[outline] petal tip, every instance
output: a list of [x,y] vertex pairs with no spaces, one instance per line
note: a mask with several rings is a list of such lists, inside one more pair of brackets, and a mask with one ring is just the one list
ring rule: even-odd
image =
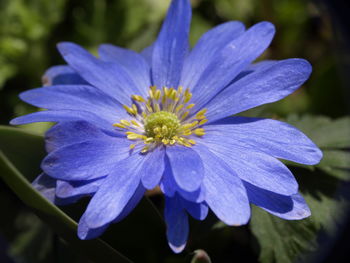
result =
[[81,50],[85,50],[82,47],[72,42],[58,42],[56,46],[58,50],[61,54],[63,56],[65,56],[71,53],[72,53],[73,49],[77,50],[77,49]]
[[294,59],[290,59],[292,60],[298,64],[297,66],[299,67],[301,71],[305,72],[306,76],[307,74],[307,79],[312,72],[312,66],[310,62],[305,59],[300,58],[296,58]]
[[170,248],[171,248],[173,252],[177,254],[181,253],[184,249],[186,245],[186,242],[183,244],[179,246],[174,245],[169,242],[169,244],[168,242]]
[[261,27],[261,30],[267,34],[275,34],[276,30],[274,24],[270,23],[272,22],[267,21],[263,21],[257,24],[257,26]]
[[26,122],[22,121],[22,116],[18,117],[17,117],[13,119],[8,123],[11,125],[19,125],[26,124]]
[[310,165],[316,165],[320,163],[322,161],[323,157],[323,152],[317,147],[315,147],[315,151],[313,152],[313,156],[311,157],[313,157],[309,164]]
[[13,118],[15,119],[10,120],[9,124],[12,125],[18,125],[17,122],[17,118]]

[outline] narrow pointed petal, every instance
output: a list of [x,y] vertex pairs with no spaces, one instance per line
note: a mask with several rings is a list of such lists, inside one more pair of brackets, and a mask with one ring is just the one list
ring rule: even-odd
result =
[[245,69],[239,73],[237,77],[231,82],[234,83],[240,79],[256,71],[264,70],[264,69],[268,68],[277,62],[275,61],[277,60],[265,60],[254,63],[250,65]]
[[105,139],[109,137],[104,133],[97,127],[85,121],[74,121],[72,122],[67,122],[59,123],[50,128],[45,134],[46,151],[50,152],[69,145],[92,140],[101,139]]
[[207,125],[206,129],[208,136],[220,138],[224,138],[225,143],[232,145],[233,148],[236,145],[264,152],[274,157],[288,160],[303,164],[312,165],[319,163],[322,157],[322,153],[318,147],[305,135],[301,131],[286,123],[270,119],[249,118],[243,117],[230,117],[217,122],[212,125]]
[[102,177],[93,180],[75,181],[65,181],[57,180],[56,195],[58,198],[63,199],[70,199],[65,203],[71,203],[75,202],[81,198],[82,197],[95,193],[103,182],[105,178],[106,177]]
[[53,178],[49,176],[44,173],[42,173],[32,182],[32,186],[38,191],[46,198],[50,201],[50,202],[55,203],[55,198],[56,180]]
[[117,162],[129,157],[129,146],[127,140],[113,137],[109,139],[86,141],[84,142],[66,146],[50,153],[43,161],[41,167],[46,173],[55,178],[62,180],[73,180],[77,181],[84,180],[90,180],[110,174]]
[[165,208],[164,215],[167,227],[167,236],[169,245],[172,250],[176,253],[180,253],[185,248],[188,237],[189,231],[188,217],[182,206],[181,202],[178,196],[174,196],[173,198],[166,197],[165,202]]
[[259,188],[246,182],[244,182],[248,195],[250,202],[262,208],[268,212],[274,215],[287,220],[298,220],[303,219],[310,216],[311,212],[302,196],[298,193],[290,196],[279,195],[279,194]]
[[146,91],[151,85],[150,72],[150,67],[146,60],[139,54],[131,50],[125,49],[115,46],[108,44],[104,44],[99,47],[99,55],[102,60],[107,61],[115,62],[120,64],[128,73],[133,79],[135,83],[138,87],[143,87]]
[[203,220],[207,217],[209,209],[208,207],[209,206],[204,203],[199,203],[191,202],[183,198],[181,198],[182,205],[190,215],[194,218],[198,220]]
[[205,170],[205,175],[203,180],[203,184],[205,188],[206,198],[206,202],[219,219],[226,223],[228,225],[239,225],[246,224],[250,217],[250,209],[249,202],[245,188],[241,180],[222,160],[212,153],[204,146],[200,145],[196,145],[194,148],[201,157],[202,158]]
[[75,71],[70,67],[66,65],[57,65],[59,66],[54,66],[50,68],[46,71],[42,77],[42,81],[44,86],[63,85],[87,85],[88,83]]
[[[88,240],[96,238],[103,234],[110,224],[111,223],[108,223],[100,227],[96,228],[91,228],[86,224],[85,219],[86,215],[84,214],[81,218],[79,222],[78,229],[78,235],[80,239],[84,240]],[[114,223],[120,222],[123,219],[133,210],[142,198],[144,194],[145,190],[142,186],[141,183],[131,198],[120,214],[113,222]]]
[[180,85],[186,88],[193,89],[197,83],[201,75],[221,50],[228,44],[243,33],[245,28],[241,22],[236,21],[232,21],[220,25],[212,29],[203,35],[195,46],[188,55],[185,60],[182,77],[181,80]]
[[172,147],[167,147],[166,152],[167,156],[169,159],[172,172],[175,180],[179,187],[188,192],[192,192],[198,189],[201,185],[204,173],[204,169],[202,161],[199,155],[195,151],[190,148],[185,147],[181,146],[170,146]]
[[50,110],[48,111],[41,111],[33,113],[18,117],[10,121],[10,125],[19,125],[37,122],[58,122],[79,121],[84,120],[89,122],[104,130],[114,131],[114,128],[110,122],[90,112],[79,111],[73,110]]
[[173,197],[175,195],[176,191],[176,186],[175,188],[176,183],[171,170],[171,167],[169,159],[166,155],[164,160],[165,162],[165,166],[164,171],[161,182],[160,183],[160,188],[161,190],[164,194],[165,195],[169,197]]
[[109,224],[107,224],[98,228],[91,228],[86,224],[85,219],[85,213],[80,219],[78,226],[78,237],[83,240],[88,240],[96,238],[103,234],[107,228],[108,228]]
[[81,47],[75,44],[66,42],[58,43],[58,48],[63,57],[70,66],[84,78],[87,82],[124,104],[130,104],[131,100],[130,98],[131,94],[136,94],[144,95],[146,91],[143,87],[138,87],[126,70],[116,63],[103,61],[98,59]]
[[166,196],[171,197],[172,197],[177,193],[183,198],[191,202],[194,202],[199,203],[204,201],[205,197],[205,191],[204,187],[200,186],[197,190],[191,192],[183,190],[176,182],[172,173],[169,158],[165,157],[165,168],[160,185],[160,187],[162,191]]
[[97,89],[91,86],[73,85],[60,85],[58,86],[54,86],[34,89],[20,93],[20,98],[24,101],[35,106],[51,110],[72,110],[90,112],[97,115],[103,116],[104,119],[109,120],[112,125],[116,120],[128,117],[121,104],[116,100]]
[[290,170],[281,162],[275,158],[268,155],[262,152],[259,152],[253,149],[242,147],[236,144],[230,144],[227,140],[223,140],[222,137],[218,137],[210,135],[206,135],[205,142],[203,139],[203,142],[211,151],[231,168],[239,178],[257,186],[284,195],[291,195],[298,192],[298,184]]
[[98,191],[91,200],[85,212],[85,221],[90,228],[98,228],[113,221],[121,214],[131,198],[132,198],[138,188],[143,171],[141,168],[145,159],[143,155],[135,154],[121,161],[116,164],[109,175],[105,180],[105,181],[100,187]]
[[113,223],[115,223],[119,222],[129,215],[138,204],[141,200],[144,195],[146,190],[141,183],[140,183],[135,192],[122,211],[117,217],[117,218],[113,220]]
[[165,149],[162,147],[158,147],[152,151],[145,156],[146,160],[142,169],[144,170],[144,174],[142,177],[142,182],[143,186],[147,189],[152,189],[158,185],[164,172],[165,166]]
[[235,82],[215,97],[206,107],[208,110],[206,117],[212,122],[249,109],[258,106],[280,100],[292,93],[302,85],[309,77],[312,70],[311,66],[306,60],[300,59],[288,59],[273,63],[271,66],[262,68],[246,76]]
[[245,33],[235,39],[228,44],[217,54],[213,58],[213,59],[203,72],[193,89],[193,95],[196,99],[196,103],[195,110],[199,110],[205,106],[208,102],[235,79],[242,70],[249,66],[256,58],[260,56],[269,45],[274,35],[275,31],[274,26],[268,22],[261,22],[248,29]]
[[188,37],[191,19],[191,8],[189,0],[172,0],[169,10],[158,37],[154,45],[152,63],[152,70],[153,84],[159,87],[167,86],[168,87],[177,87],[181,76],[181,73],[185,57],[189,49],[189,42]]

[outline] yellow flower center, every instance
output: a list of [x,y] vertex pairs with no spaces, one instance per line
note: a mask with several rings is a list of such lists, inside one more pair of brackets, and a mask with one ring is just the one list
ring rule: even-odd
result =
[[144,121],[145,135],[149,137],[150,137],[162,139],[170,139],[174,136],[176,135],[177,131],[181,124],[178,118],[174,113],[164,111],[161,111],[150,114]]
[[205,114],[207,109],[202,110],[191,116],[191,109],[196,105],[188,103],[190,102],[192,95],[187,88],[185,92],[181,86],[177,89],[165,87],[161,90],[151,85],[148,98],[146,99],[138,95],[132,95],[131,97],[134,102],[130,107],[125,105],[123,106],[132,119],[130,120],[122,120],[118,123],[112,125],[118,129],[124,130],[128,139],[136,142],[130,145],[130,149],[134,149],[137,144],[141,142],[144,146],[140,152],[145,153],[160,145],[166,145],[170,146],[176,144],[188,147],[195,145],[195,136],[203,136],[206,132],[201,126],[207,122]]

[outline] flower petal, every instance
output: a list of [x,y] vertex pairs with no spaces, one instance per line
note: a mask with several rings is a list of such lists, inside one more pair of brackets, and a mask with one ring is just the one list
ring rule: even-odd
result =
[[86,224],[85,219],[85,213],[80,219],[78,226],[78,237],[83,240],[88,240],[96,238],[103,234],[107,228],[108,228],[109,224],[107,224],[98,228],[91,228]]
[[291,196],[287,196],[276,194],[276,193],[259,188],[246,182],[244,182],[248,195],[250,202],[262,208],[268,212],[281,218],[288,220],[298,220],[303,219],[310,216],[311,212],[302,196],[299,194],[295,194]]
[[73,85],[60,85],[29,90],[21,93],[20,98],[24,101],[38,107],[53,110],[72,110],[90,112],[99,116],[103,116],[104,119],[110,121],[111,125],[118,120],[129,117],[126,112],[118,101],[112,98],[101,91],[91,86]]
[[220,52],[214,56],[211,62],[202,73],[198,81],[192,90],[193,98],[196,98],[194,110],[199,110],[228,85],[234,80],[236,76],[250,64],[254,60],[263,53],[263,52],[269,45],[274,35],[275,31],[274,26],[268,22],[261,22],[248,29],[244,34],[236,38],[219,51]]
[[171,168],[170,162],[168,157],[165,157],[165,166],[164,173],[161,180],[160,187],[163,193],[167,196],[172,197],[177,193],[183,198],[191,202],[194,202],[199,203],[204,201],[205,196],[205,192],[203,187],[200,187],[194,191],[186,191],[181,188],[176,182],[172,173]]
[[234,83],[240,79],[254,72],[259,70],[263,70],[270,67],[271,66],[277,62],[274,60],[265,60],[254,63],[250,65],[245,69],[238,74],[236,78],[231,82]]
[[85,221],[90,228],[98,228],[113,221],[121,214],[131,198],[132,198],[138,188],[143,171],[141,168],[145,159],[143,155],[135,154],[121,161],[116,164],[109,175],[91,200],[85,212]]
[[190,27],[191,15],[191,8],[189,0],[172,0],[167,16],[164,22],[153,49],[152,68],[153,84],[159,87],[167,86],[168,87],[177,87],[181,76],[181,73],[185,57],[189,49],[189,45],[188,36]]
[[178,196],[176,194],[173,198],[167,197],[165,199],[165,208],[164,215],[167,227],[167,235],[169,246],[175,253],[179,253],[185,248],[188,237],[189,231],[188,217],[186,213],[183,208]]
[[105,179],[105,177],[95,179],[91,180],[75,181],[65,181],[57,180],[56,195],[58,198],[63,199],[67,199],[65,203],[71,203],[75,202],[84,196],[90,195],[96,192]]
[[165,166],[163,175],[161,180],[160,185],[161,190],[164,194],[165,195],[169,197],[173,197],[174,196],[176,192],[176,188],[175,185],[177,185],[173,176],[171,169],[169,158],[166,155],[164,160],[165,162]]
[[77,73],[70,67],[66,65],[58,65],[50,68],[46,71],[42,78],[43,86],[64,85],[87,85],[88,83]]
[[263,152],[274,157],[288,160],[303,164],[312,165],[316,164],[322,159],[322,153],[316,145],[306,136],[300,131],[289,124],[275,120],[269,119],[250,118],[242,117],[229,117],[206,127],[206,131],[210,136],[220,138],[227,143],[241,146]]
[[107,135],[94,125],[91,124],[85,121],[74,121],[72,122],[67,122],[59,123],[50,128],[45,134],[46,151],[50,152],[69,145],[91,140],[98,139],[108,138]]
[[143,95],[145,91],[144,87],[138,87],[128,73],[119,64],[112,62],[106,62],[98,59],[81,47],[75,44],[66,42],[58,43],[58,49],[68,64],[88,82],[99,89],[117,100],[123,104],[130,104],[131,100],[130,96],[135,93]]
[[204,173],[204,169],[202,161],[199,155],[193,150],[189,148],[182,146],[172,146],[166,148],[166,154],[169,159],[173,176],[175,180],[179,187],[188,192],[192,192],[196,190],[200,187]]
[[277,159],[266,154],[255,150],[254,149],[242,147],[227,140],[223,137],[217,137],[216,134],[210,134],[208,133],[203,143],[218,157],[228,165],[235,173],[239,178],[257,186],[280,194],[289,195],[297,193],[298,189],[298,185],[293,175],[285,165]]
[[[131,50],[125,49],[115,46],[108,44],[104,44],[99,47],[99,54],[101,59],[105,61],[109,61],[119,63],[128,73],[133,79],[135,83],[138,87],[143,87],[146,92],[147,88],[151,86],[150,71],[150,67],[146,60],[139,54]],[[138,94],[140,95],[146,95],[145,94]]]
[[162,147],[158,147],[151,152],[150,152],[145,156],[146,160],[143,166],[144,174],[141,179],[142,179],[142,183],[145,188],[148,189],[152,189],[158,185],[160,181],[164,171],[165,167],[165,159],[164,161],[165,153],[165,149]]
[[203,35],[198,42],[194,47],[186,58],[184,64],[182,77],[180,83],[180,85],[186,88],[192,89],[197,83],[202,74],[209,65],[221,50],[222,49],[233,40],[239,36],[244,33],[245,26],[240,22],[236,21],[232,21],[220,25],[212,29]]
[[300,59],[289,59],[275,62],[269,67],[264,67],[242,78],[235,82],[219,94],[205,106],[208,110],[206,115],[210,122],[241,112],[260,105],[280,100],[293,92],[301,86],[309,77],[312,70],[311,66],[306,60]]
[[46,198],[50,201],[50,202],[55,203],[56,199],[55,194],[56,184],[56,180],[53,178],[49,176],[44,173],[42,173],[32,182],[32,186],[38,191]]
[[[87,225],[85,221],[85,215],[86,217],[85,213],[81,218],[79,222],[78,229],[78,235],[80,239],[87,240],[95,238],[103,234],[103,232],[107,229],[110,224],[108,223],[100,227],[96,228],[91,228]],[[122,211],[119,215],[113,222],[114,223],[118,222],[125,218],[136,206],[142,198],[144,194],[145,190],[142,186],[141,183],[136,190],[136,191]]]
[[182,205],[190,215],[194,218],[198,220],[203,220],[205,219],[207,215],[209,210],[208,205],[207,205],[204,203],[199,203],[191,202],[183,198],[181,198]]
[[152,60],[153,54],[154,44],[151,45],[143,49],[140,54],[148,63],[150,65],[152,65]]
[[249,202],[246,191],[241,180],[239,178],[227,165],[227,164],[207,149],[207,147],[198,144],[192,148],[200,155],[200,156],[203,161],[205,172],[203,183],[206,192],[206,202],[220,220],[221,220],[228,225],[239,225],[246,224],[250,217],[250,209]]
[[66,146],[50,153],[43,161],[41,167],[46,173],[55,178],[62,180],[73,180],[77,181],[84,180],[89,180],[108,175],[113,171],[113,168],[117,162],[126,158],[129,156],[129,146],[126,140],[113,137],[106,139],[93,140]]
[[122,220],[132,212],[132,211],[137,205],[140,201],[144,195],[146,190],[141,183],[140,183],[135,192],[122,211],[117,217],[117,218],[113,220],[113,223],[116,223],[121,221]]
[[10,125],[18,125],[31,123],[36,122],[58,122],[79,121],[84,120],[89,122],[93,124],[102,129],[107,130],[114,131],[114,127],[112,126],[110,122],[90,112],[79,111],[73,110],[57,110],[59,111],[52,110],[47,111],[41,111],[33,113],[18,117],[10,121]]

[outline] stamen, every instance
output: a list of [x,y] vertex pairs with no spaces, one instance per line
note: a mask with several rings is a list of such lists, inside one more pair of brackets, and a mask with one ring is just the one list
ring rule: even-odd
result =
[[186,109],[190,109],[194,107],[196,105],[194,104],[189,104],[186,108]]
[[183,104],[179,104],[181,105],[177,106],[175,112],[177,113],[185,106]]
[[159,100],[161,95],[161,91],[159,90],[158,89],[155,93],[154,98],[157,100]]
[[145,153],[149,150],[149,146],[145,146],[141,151],[141,153]]
[[134,126],[139,127],[141,127],[141,125],[137,122],[135,120],[131,120],[131,122]]
[[121,120],[120,122],[125,126],[130,126],[131,125],[129,121],[125,120]]
[[132,144],[129,146],[130,150],[134,149],[136,146],[136,144]]
[[208,122],[208,120],[206,119],[204,119],[199,122],[199,126],[200,126]]
[[147,101],[141,96],[137,95],[136,95],[132,95],[132,99],[138,102],[142,102],[143,103]]
[[134,109],[129,107],[125,105],[123,105],[123,107],[128,113],[132,115],[136,115],[137,111],[135,113]]
[[187,112],[186,112],[182,115],[181,119],[186,119],[186,118],[189,114],[188,110]]
[[121,129],[125,129],[127,128],[123,125],[119,123],[117,123],[113,124],[114,127],[123,128]]
[[129,146],[131,151],[140,143],[144,145],[140,153],[146,153],[161,145],[171,146],[176,144],[187,147],[193,147],[196,143],[194,135],[200,137],[205,135],[205,130],[201,126],[208,122],[205,115],[207,111],[205,108],[199,111],[194,115],[190,114],[195,105],[194,103],[189,103],[192,97],[192,94],[189,89],[185,89],[180,86],[176,89],[172,87],[164,87],[161,89],[157,89],[156,86],[151,86],[148,92],[149,96],[145,98],[139,95],[132,95],[131,97],[134,103],[130,106],[122,105],[127,113],[134,118],[130,120],[121,119],[118,123],[113,124],[114,127],[124,130],[127,139],[137,142]]
[[205,132],[203,128],[199,128],[194,130],[194,134],[198,136],[202,136],[205,135]]

